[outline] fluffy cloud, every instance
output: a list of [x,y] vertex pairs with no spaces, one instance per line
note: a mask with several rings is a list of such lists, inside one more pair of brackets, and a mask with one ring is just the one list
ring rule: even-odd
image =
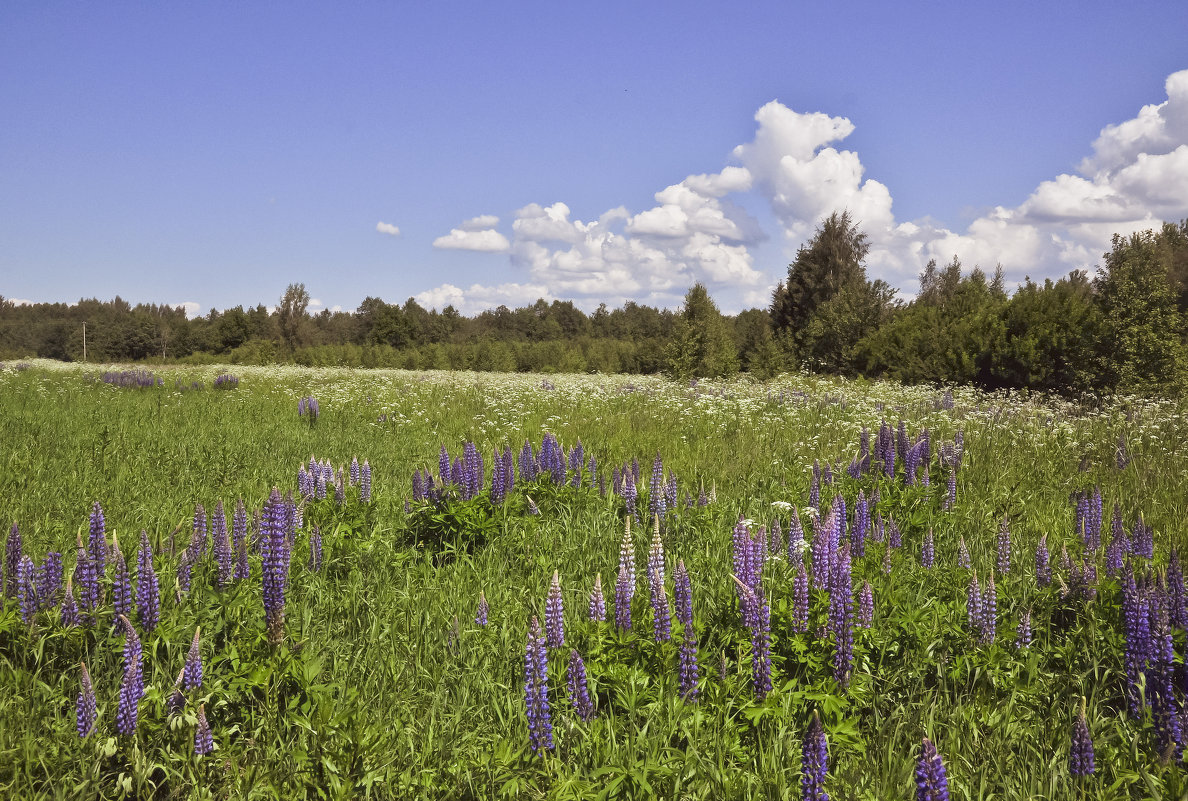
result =
[[376,229],[377,232],[393,236],[400,236],[400,229],[395,225],[384,222],[377,222]]
[[868,272],[914,295],[918,273],[930,258],[945,264],[955,255],[968,267],[1003,265],[1009,281],[1060,275],[1071,269],[1095,266],[1115,233],[1125,234],[1188,216],[1188,72],[1173,73],[1166,81],[1167,101],[1143,107],[1135,118],[1103,128],[1075,174],[1062,174],[1041,183],[1020,206],[992,208],[959,232],[926,220],[896,221],[888,186],[866,177],[858,153],[838,147],[855,129],[851,120],[822,113],[799,113],[773,100],[757,110],[755,137],[731,151],[732,162],[717,173],[691,175],[655,194],[656,205],[634,214],[617,207],[590,221],[574,220],[566,203],[530,204],[516,211],[511,242],[493,229],[498,220],[488,214],[463,223],[433,245],[508,252],[513,265],[527,274],[529,281],[492,287],[476,284],[465,290],[448,283],[422,294],[428,304],[473,308],[556,296],[574,299],[587,307],[601,300],[615,305],[627,299],[673,306],[694,281],[702,282],[740,303],[765,305],[777,276],[756,270],[750,248],[765,237],[757,222],[728,196],[751,192],[766,200],[781,230],[788,257],[810,237],[823,216],[845,208],[871,238]]
[[424,307],[442,310],[447,306],[452,306],[464,315],[472,315],[484,310],[502,305],[513,307],[528,305],[541,297],[549,301],[554,299],[546,286],[509,283],[493,286],[474,284],[466,290],[448,283],[416,295],[415,300]]
[[201,306],[198,302],[189,301],[175,305],[181,307],[184,309],[187,319],[193,319],[200,315],[201,311]]
[[466,250],[484,252],[506,252],[509,248],[510,244],[505,236],[492,228],[477,230],[470,230],[462,228],[453,228],[450,233],[434,240],[433,247],[440,249]]

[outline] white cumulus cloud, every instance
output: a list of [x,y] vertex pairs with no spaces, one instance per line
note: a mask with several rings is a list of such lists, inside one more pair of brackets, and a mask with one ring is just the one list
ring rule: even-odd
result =
[[895,220],[889,187],[867,176],[858,153],[839,146],[855,129],[846,117],[797,112],[774,100],[757,110],[755,138],[732,149],[731,162],[715,173],[694,174],[655,193],[655,205],[634,214],[619,206],[592,220],[573,219],[567,203],[530,204],[515,212],[510,242],[493,228],[498,219],[488,214],[469,220],[434,242],[434,246],[509,252],[511,264],[526,274],[527,281],[496,286],[444,284],[417,297],[447,300],[460,309],[554,297],[572,298],[585,306],[629,300],[675,306],[693,281],[705,282],[713,292],[730,292],[739,303],[766,305],[771,288],[784,273],[756,269],[751,248],[766,237],[757,222],[729,196],[750,193],[766,200],[783,236],[788,258],[810,237],[824,216],[845,209],[871,239],[867,272],[914,296],[917,276],[929,258],[945,264],[956,255],[966,267],[1004,265],[1008,281],[1059,276],[1071,269],[1095,267],[1114,233],[1125,234],[1188,216],[1188,69],[1166,79],[1167,101],[1142,107],[1134,118],[1103,128],[1074,174],[1061,174],[1039,184],[1024,202],[1014,207],[996,206],[959,230],[950,230],[928,219]]
[[396,225],[380,221],[376,225],[376,230],[377,232],[393,236],[400,236],[400,230]]

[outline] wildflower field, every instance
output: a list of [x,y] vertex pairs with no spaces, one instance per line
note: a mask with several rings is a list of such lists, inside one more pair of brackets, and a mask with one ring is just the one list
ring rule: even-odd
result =
[[1188,407],[1183,402],[1119,399],[1092,408],[1051,399],[790,376],[770,382],[673,383],[657,378],[261,368],[95,369],[40,361],[0,368],[0,596],[0,798],[240,798],[1171,799],[1188,797],[1185,557],[1188,546]]

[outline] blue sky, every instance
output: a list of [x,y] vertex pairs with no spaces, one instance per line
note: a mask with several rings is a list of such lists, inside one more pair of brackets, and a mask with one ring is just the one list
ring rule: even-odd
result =
[[726,311],[762,304],[822,215],[848,207],[874,242],[868,271],[911,294],[928,257],[1003,268],[1012,282],[1095,267],[1111,236],[1188,216],[1188,3],[788,3],[775,3],[92,4],[11,2],[0,11],[0,295],[29,301],[73,301],[86,296],[214,307],[276,302],[288,282],[302,281],[322,307],[353,309],[368,295],[464,309],[550,298],[572,299],[587,309],[628,299],[675,307],[693,281],[704,281]]

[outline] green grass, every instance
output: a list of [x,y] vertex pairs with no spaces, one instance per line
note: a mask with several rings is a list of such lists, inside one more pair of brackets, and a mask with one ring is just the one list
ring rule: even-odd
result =
[[[1119,591],[1102,569],[1096,600],[1085,604],[1036,586],[1032,566],[1037,540],[1046,533],[1058,574],[1061,545],[1081,559],[1070,494],[1100,484],[1107,507],[1119,503],[1129,526],[1139,513],[1156,529],[1157,565],[1165,565],[1172,542],[1187,550],[1188,409],[1180,402],[1119,399],[1094,410],[1051,399],[956,391],[953,410],[942,409],[939,390],[792,375],[772,382],[677,384],[653,378],[589,376],[540,376],[236,367],[238,389],[213,391],[215,368],[164,370],[162,388],[118,390],[81,368],[38,362],[29,370],[0,369],[0,524],[19,523],[27,554],[61,550],[68,573],[95,500],[132,563],[141,528],[155,544],[163,597],[161,625],[144,639],[146,693],[135,738],[115,736],[114,722],[124,637],[112,632],[110,607],[91,628],[64,629],[51,609],[26,627],[14,598],[0,606],[0,796],[7,798],[137,797],[188,798],[800,798],[800,743],[813,709],[820,710],[830,742],[829,790],[834,798],[911,799],[915,758],[926,733],[945,757],[953,799],[1182,798],[1188,790],[1183,768],[1157,758],[1150,716],[1136,721],[1126,713]],[[772,608],[773,693],[757,703],[751,686],[750,636],[741,623],[731,577],[731,529],[741,514],[758,525],[789,517],[772,502],[806,503],[813,459],[835,464],[840,479],[822,491],[823,505],[841,491],[851,512],[859,487],[869,495],[875,481],[844,476],[863,425],[875,431],[882,419],[933,432],[932,484],[927,491],[881,480],[882,512],[899,523],[904,541],[885,576],[881,543],[853,564],[855,587],[869,579],[877,601],[874,628],[856,630],[854,680],[844,691],[831,677],[831,644],[817,635],[828,601],[815,592],[808,635],[790,630],[792,570],[785,556],[768,562],[765,581]],[[590,489],[527,488],[541,515],[528,515],[522,487],[505,506],[480,513],[478,502],[451,507],[464,531],[437,548],[421,515],[405,515],[414,468],[436,468],[441,444],[456,456],[470,439],[490,464],[493,450],[539,443],[547,430],[569,447],[580,440],[605,473],[637,457],[645,479],[658,452],[686,494],[717,491],[709,507],[677,510],[664,524],[669,578],[682,558],[692,577],[702,681],[696,706],[677,699],[677,642],[654,643],[643,568],[651,529],[636,528],[638,582],[630,634],[586,620],[586,598],[598,572],[611,609],[624,515],[622,499]],[[325,568],[307,571],[308,538],[298,535],[287,597],[285,645],[272,647],[265,636],[257,555],[249,581],[219,593],[208,557],[179,601],[173,577],[196,504],[259,507],[273,486],[295,490],[297,467],[312,456],[345,466],[356,455],[374,467],[374,501],[314,502],[305,513],[325,534]],[[541,758],[529,751],[523,694],[525,640],[531,615],[541,615],[553,570],[564,585],[567,647],[551,654],[549,680],[557,749]],[[998,580],[1000,623],[993,645],[976,646],[965,622],[966,571],[956,566],[957,538],[964,537],[980,577],[995,563],[997,526],[1005,513],[1014,539],[1013,569]],[[177,718],[163,707],[197,625],[201,627],[206,680]],[[1074,708],[1085,695],[1099,772],[1079,785],[1068,776],[1068,743]],[[581,724],[566,702],[564,668],[570,645],[584,656],[598,714]],[[81,741],[73,730],[80,661],[91,670],[101,711],[96,733]],[[966,441],[955,510],[942,511],[945,482],[935,452],[960,429]],[[193,755],[197,704],[203,703],[217,742],[214,755]],[[1013,648],[1018,614],[1032,608],[1036,643],[1025,653]],[[936,533],[937,567],[920,566],[920,545],[929,527]],[[315,425],[297,416],[297,399],[317,396],[322,413]],[[491,604],[490,626],[473,622],[480,589]],[[466,534],[484,519],[485,545],[465,548]],[[1120,435],[1133,456],[1124,470],[1113,463]],[[203,390],[180,391],[175,380],[204,382]],[[1183,631],[1175,633],[1178,664],[1186,651]]]

